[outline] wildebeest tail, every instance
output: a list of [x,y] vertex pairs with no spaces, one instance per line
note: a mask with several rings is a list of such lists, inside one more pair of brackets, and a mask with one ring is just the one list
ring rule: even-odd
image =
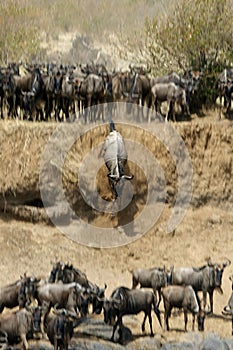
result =
[[157,299],[155,294],[153,292],[153,303],[154,311],[158,319],[160,325],[162,328],[162,324],[161,320],[160,311],[157,306]]

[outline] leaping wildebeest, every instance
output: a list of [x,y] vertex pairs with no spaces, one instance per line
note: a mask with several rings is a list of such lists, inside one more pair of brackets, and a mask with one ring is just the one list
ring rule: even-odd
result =
[[105,141],[103,146],[102,151],[104,158],[105,163],[108,170],[108,175],[110,187],[113,195],[113,205],[118,196],[117,187],[121,179],[132,180],[134,175],[125,175],[125,169],[127,162],[128,156],[124,140],[121,134],[115,129],[115,125],[111,120],[110,125],[110,132]]
[[[123,315],[135,315],[143,311],[145,315],[143,320],[142,327],[142,331],[145,332],[145,321],[148,316],[150,327],[150,335],[152,336],[154,335],[152,325],[152,318],[151,314],[152,306],[153,304],[154,311],[161,326],[160,312],[156,304],[156,297],[152,291],[147,291],[140,289],[130,289],[126,287],[117,287],[113,292],[109,301],[110,304],[107,312],[114,311],[114,314],[117,318],[113,326],[113,330],[111,338],[113,342],[115,332],[118,326],[120,327],[119,333],[122,334],[123,325],[122,321]],[[105,322],[109,321],[107,315],[105,315]]]

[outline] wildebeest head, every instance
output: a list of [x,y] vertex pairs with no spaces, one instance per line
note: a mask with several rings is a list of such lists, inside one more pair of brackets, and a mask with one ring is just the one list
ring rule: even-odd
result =
[[185,301],[187,304],[188,309],[194,314],[197,314],[199,311],[199,307],[196,295],[192,287],[189,285],[190,286],[186,286],[185,289],[186,290],[185,297],[186,300]]
[[200,331],[204,331],[204,326],[205,318],[206,314],[205,314],[204,310],[200,309],[197,316],[198,330]]
[[58,279],[58,275],[60,271],[64,265],[62,262],[58,261],[53,264],[53,267],[50,273],[49,279],[49,283],[53,283]]
[[5,97],[8,98],[13,95],[13,94],[15,90],[15,85],[12,73],[7,71],[3,76],[2,79],[2,86],[4,93]]
[[109,325],[113,325],[115,322],[115,318],[116,320],[117,313],[116,309],[114,309],[113,305],[111,300],[107,300],[107,298],[103,303],[104,318],[104,322]]
[[59,69],[56,74],[54,76],[54,91],[55,95],[60,95],[62,90],[62,86],[63,76]]
[[228,259],[224,262],[220,264],[214,264],[214,280],[215,286],[223,295],[222,287],[221,289],[222,279],[223,273],[225,268],[231,264],[231,261]]
[[33,111],[35,107],[35,95],[34,93],[30,91],[31,92],[26,92],[22,91],[23,99],[23,106],[26,120],[27,119],[29,119],[32,115]]
[[44,86],[44,82],[42,78],[41,72],[40,72],[39,68],[35,68],[34,73],[34,75],[32,85],[32,90],[31,90],[34,95],[36,95],[38,94],[43,90]]
[[41,332],[41,323],[42,311],[42,307],[40,306],[33,308],[32,312],[33,316],[33,328],[35,333],[37,333]]
[[68,347],[69,342],[73,335],[74,331],[73,321],[69,318],[74,316],[70,315],[70,312],[65,309],[58,310],[54,309],[54,313],[56,314],[56,318],[50,322],[49,326],[47,331],[50,342],[60,348],[64,348],[67,349]]
[[107,287],[106,283],[104,287],[105,288],[101,288],[96,285],[95,286],[94,295],[93,293],[92,300],[92,305],[93,309],[92,312],[96,314],[100,314],[102,310],[104,301],[105,299],[105,291]]

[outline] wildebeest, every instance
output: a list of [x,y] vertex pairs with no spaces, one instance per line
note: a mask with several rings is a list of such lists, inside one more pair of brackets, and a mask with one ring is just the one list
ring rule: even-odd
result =
[[232,322],[232,336],[233,334],[233,276],[230,276],[229,278],[232,283],[232,292],[227,304],[223,309],[222,314],[225,315],[231,316]]
[[[151,103],[152,109],[154,105],[156,109],[156,112],[160,112],[159,108],[158,110],[158,105],[163,102],[167,101],[167,108],[165,117],[165,121],[168,121],[169,113],[173,114],[172,115],[173,121],[175,121],[175,113],[174,106],[175,108],[175,103],[179,105],[184,109],[185,107],[189,114],[189,111],[186,98],[186,93],[185,89],[179,86],[174,83],[156,83],[151,87],[152,101]],[[151,113],[149,113],[149,123],[150,121],[150,117]]]
[[36,120],[44,120],[44,114],[46,106],[47,98],[44,81],[41,73],[39,68],[35,68],[33,73],[32,74],[31,79],[32,77],[31,84],[31,90],[27,91],[20,91],[23,95],[23,106],[25,114],[25,118],[27,119]]
[[28,348],[28,344],[27,337],[33,335],[33,316],[31,312],[24,308],[21,309],[14,313],[5,314],[0,316],[0,332],[4,332],[7,336],[7,340],[8,344],[18,344],[16,343],[22,342],[22,348],[25,350],[29,349]]
[[[60,262],[56,262],[50,274],[49,281],[52,283],[56,281],[60,281],[66,284],[68,283],[75,282],[77,283],[87,290],[89,295],[89,300],[92,304],[92,312],[97,314],[101,313],[103,302],[99,300],[101,300],[104,296],[105,289],[107,288],[107,284],[102,288],[93,283],[88,279],[86,274],[81,270],[76,268],[71,264],[63,264]],[[86,303],[88,299],[84,298],[83,302]]]
[[[83,79],[76,79],[76,91],[78,99],[84,99],[84,104],[85,110],[84,117],[86,123],[88,118],[94,122],[99,118],[102,113],[102,120],[104,120],[103,109],[103,104],[106,100],[107,88],[107,83],[103,77],[95,74],[90,74]],[[93,108],[91,112],[90,107],[93,106],[97,106],[97,104],[99,109]]]
[[57,305],[57,308],[65,308],[70,311],[77,314],[81,310],[78,310],[79,298],[79,294],[86,290],[77,283],[73,282],[68,284],[58,283],[44,283],[37,286],[36,294],[35,296],[38,301],[39,305],[43,305],[44,302],[49,303],[50,307]]
[[37,95],[36,95],[32,92],[22,92],[23,98],[24,117],[28,120],[38,121],[42,121],[45,120],[46,99],[46,97],[45,93]]
[[185,267],[177,268],[173,269],[171,279],[172,277],[172,284],[177,285],[191,285],[196,293],[202,290],[203,294],[203,305],[205,311],[206,309],[206,301],[207,293],[209,294],[210,304],[210,312],[213,313],[213,293],[216,288],[223,294],[221,287],[223,271],[231,263],[229,259],[227,261],[220,264],[214,264],[209,260],[208,264],[203,266],[199,268]]
[[8,117],[14,117],[14,119],[17,115],[16,106],[16,96],[15,91],[16,93],[16,88],[15,84],[14,77],[11,71],[7,70],[6,70],[3,75],[1,81],[2,79],[2,83],[3,99],[4,103],[7,107],[7,113]]
[[128,93],[125,81],[126,81],[128,72],[115,72],[112,76],[111,82],[112,88],[112,96],[113,102],[121,101],[127,97],[128,97]]
[[62,349],[67,350],[71,339],[74,333],[74,328],[76,327],[86,319],[83,318],[77,319],[77,316],[65,309],[56,310],[56,306],[53,311],[53,316],[49,312],[49,308],[46,309],[43,319],[43,329],[45,333],[46,333],[51,344],[54,345],[54,350]]
[[49,283],[54,283],[58,281],[58,276],[60,276],[60,272],[62,269],[64,265],[65,264],[59,261],[55,261],[57,262],[53,263],[53,267],[50,273],[48,280]]
[[222,110],[223,104],[225,108],[226,106],[226,114],[228,114],[230,110],[231,106],[231,97],[233,90],[233,73],[232,69],[226,69],[218,75],[216,86],[217,85],[216,90],[217,88],[217,96],[219,99],[219,119],[221,119],[222,114]]
[[30,286],[32,282],[33,284],[33,280],[31,277],[24,275],[17,281],[16,282],[0,288],[0,314],[4,309],[5,307],[9,308],[13,308],[19,305],[20,307],[24,307],[27,301],[27,298],[30,297]]
[[172,308],[174,307],[179,308],[183,308],[184,313],[185,331],[187,331],[187,327],[188,317],[187,315],[189,310],[193,315],[192,331],[194,328],[195,316],[199,311],[199,306],[197,300],[196,295],[192,287],[193,286],[180,286],[170,285],[162,289],[162,294],[164,305],[165,312],[164,317],[164,326],[165,330],[169,330],[169,322],[168,320],[171,315]]
[[127,162],[128,156],[125,145],[124,140],[121,134],[115,129],[115,125],[111,120],[110,125],[110,132],[105,141],[101,153],[103,154],[105,163],[108,170],[108,174],[109,182],[113,197],[113,205],[118,196],[117,187],[118,184],[121,179],[132,180],[134,175],[125,175],[125,169]]
[[59,265],[56,273],[56,279],[57,281],[61,281],[66,284],[68,283],[75,282],[81,285],[82,287],[87,288],[91,288],[91,284],[88,279],[86,274],[82,271],[81,270],[76,268],[71,264],[61,264],[60,262],[60,266],[58,263],[57,265]]
[[158,293],[159,298],[157,306],[159,306],[161,299],[161,288],[166,286],[167,284],[167,276],[166,267],[162,268],[154,267],[155,268],[145,269],[136,269],[132,271],[132,287],[134,290],[139,283],[141,287],[152,288],[155,294],[156,294],[157,291]]
[[[114,311],[114,314],[117,318],[113,326],[113,330],[111,338],[113,342],[115,332],[118,326],[120,327],[120,335],[122,332],[122,316],[127,315],[137,314],[143,311],[145,315],[143,320],[142,327],[142,331],[145,332],[145,321],[148,316],[150,327],[150,335],[153,336],[152,320],[151,311],[153,305],[155,313],[161,326],[160,312],[156,304],[156,297],[152,291],[147,291],[140,289],[136,289],[132,290],[126,287],[121,286],[115,289],[111,295],[110,301],[110,306],[108,311]],[[108,319],[108,315],[105,314],[105,321],[109,320]]]

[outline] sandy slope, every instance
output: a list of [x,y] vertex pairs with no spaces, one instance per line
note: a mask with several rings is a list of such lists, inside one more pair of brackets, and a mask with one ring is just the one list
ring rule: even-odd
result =
[[[51,263],[56,257],[62,260],[71,262],[77,267],[86,272],[89,279],[101,286],[107,283],[107,296],[116,287],[120,285],[131,286],[131,270],[136,267],[169,266],[200,266],[204,264],[206,258],[210,256],[214,262],[223,262],[227,257],[233,261],[232,250],[232,229],[233,225],[232,200],[232,124],[228,121],[217,123],[207,117],[206,121],[196,119],[190,123],[178,123],[176,127],[182,136],[190,153],[194,170],[193,193],[192,203],[184,218],[173,233],[166,233],[166,223],[171,212],[172,202],[165,207],[161,216],[150,231],[134,242],[121,247],[104,249],[87,247],[69,239],[56,228],[42,223],[33,224],[29,222],[17,221],[8,215],[1,213],[0,220],[1,264],[0,286],[15,281],[23,272],[47,277],[51,268]],[[5,137],[2,143],[1,161],[2,169],[7,170],[7,179],[1,178],[2,190],[5,186],[9,186],[17,192],[17,188],[23,188],[22,183],[30,185],[33,189],[38,172],[38,165],[40,146],[46,141],[49,134],[48,130],[43,132],[40,125],[33,128],[33,138],[21,138],[28,134],[28,126],[14,127],[14,142]],[[232,265],[225,270],[222,283],[224,294],[214,293],[214,317],[208,317],[206,321],[206,332],[215,332],[224,337],[230,337],[231,331],[231,322],[223,319],[221,311],[228,299],[231,292],[231,285],[228,278],[233,272]],[[158,324],[153,315],[155,327],[165,340],[184,339],[183,332],[173,331],[166,333],[159,329]],[[172,317],[171,328],[183,330],[183,316]],[[13,134],[12,124],[8,123],[8,128],[2,124],[1,135]],[[16,159],[20,148],[22,161],[27,160],[20,166],[22,170],[19,177]],[[173,173],[172,166],[169,167],[169,160],[162,157],[166,175]],[[132,326],[133,333],[140,334],[140,315]],[[99,217],[94,218],[99,225],[106,226],[106,217]],[[176,179],[173,175],[170,185],[176,194]],[[20,146],[25,144],[25,140],[28,140],[26,151]],[[6,158],[7,148],[11,157]],[[191,330],[191,316],[188,324]],[[136,137],[140,138],[140,131]],[[136,180],[140,180],[140,173]],[[22,152],[26,152],[26,158]],[[47,127],[53,129],[51,125]]]

